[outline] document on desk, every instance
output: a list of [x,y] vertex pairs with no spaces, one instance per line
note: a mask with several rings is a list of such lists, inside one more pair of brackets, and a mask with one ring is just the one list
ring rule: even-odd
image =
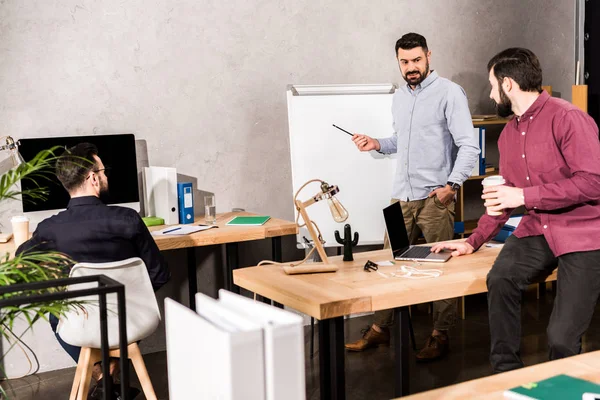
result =
[[219,228],[215,225],[175,225],[156,231],[152,232],[152,235],[159,236],[181,235],[185,235],[206,230],[213,228]]

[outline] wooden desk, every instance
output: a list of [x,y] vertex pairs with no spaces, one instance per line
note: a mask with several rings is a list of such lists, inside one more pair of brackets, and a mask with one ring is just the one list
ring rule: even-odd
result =
[[503,392],[508,389],[527,383],[539,381],[560,374],[565,374],[594,382],[600,385],[600,351],[596,351],[563,359],[547,362],[529,367],[473,380],[450,386],[406,397],[407,400],[418,400],[487,399],[504,399]]
[[[298,234],[298,229],[295,222],[272,218],[263,225],[259,226],[227,226],[226,223],[237,216],[253,216],[258,214],[247,212],[230,212],[217,215],[217,228],[181,236],[153,236],[160,250],[187,249],[187,259],[189,290],[189,302],[191,310],[195,310],[195,295],[197,291],[196,257],[195,248],[203,246],[218,245],[225,244],[226,262],[226,267],[224,271],[224,287],[229,290],[239,294],[239,287],[233,284],[232,272],[239,267],[238,242],[257,240],[272,238],[272,260],[277,261],[282,261],[281,236]],[[149,227],[149,231],[160,230],[167,226]],[[203,224],[205,220],[200,219],[193,224]]]
[[[189,302],[191,310],[195,310],[195,295],[198,290],[196,269],[197,265],[195,251],[196,247],[225,244],[226,266],[224,273],[224,287],[229,290],[239,294],[239,287],[233,284],[232,272],[239,267],[238,242],[257,240],[272,238],[272,257],[274,261],[282,261],[281,236],[288,235],[294,235],[299,231],[295,222],[272,218],[263,225],[259,226],[227,226],[226,223],[237,216],[252,216],[257,214],[246,212],[230,212],[217,215],[217,228],[181,236],[153,236],[160,250],[187,249],[187,259],[189,290]],[[149,231],[160,230],[167,226],[149,227]],[[193,224],[201,224],[205,221],[201,219]]]
[[[236,216],[250,216],[258,214],[247,212],[230,212],[217,215],[217,224],[220,228],[214,228],[209,230],[181,236],[152,236],[160,250],[187,249],[187,262],[189,285],[189,296],[190,308],[195,310],[195,295],[197,291],[196,260],[195,247],[224,244],[226,248],[227,265],[224,274],[225,288],[239,293],[239,287],[233,287],[232,278],[232,270],[239,268],[238,253],[238,242],[272,238],[272,257],[274,261],[281,261],[282,256],[281,243],[281,236],[297,234],[298,230],[295,222],[272,218],[261,226],[227,226],[226,223]],[[15,248],[13,238],[7,243],[0,244],[0,254],[9,253],[14,254]],[[168,227],[166,225],[149,227],[150,232]],[[193,224],[201,224],[205,221],[201,218]]]
[[[154,237],[156,243],[160,250],[167,250],[223,244],[263,239],[297,234],[298,230],[297,226],[295,222],[272,218],[267,221],[263,226],[227,226],[226,223],[237,216],[256,216],[257,214],[246,212],[230,212],[217,215],[217,224],[220,228],[203,231],[188,235],[176,236],[166,236]],[[149,228],[150,232],[166,228],[166,224],[161,226],[154,226]],[[204,219],[199,219],[190,225],[198,225],[204,223]]]
[[[415,280],[391,277],[386,278],[375,272],[364,272],[363,267],[367,259],[380,261],[392,259],[391,251],[384,250],[354,254],[354,262],[342,262],[340,256],[329,259],[340,267],[338,272],[307,275],[286,275],[279,266],[265,266],[240,269],[232,272],[235,284],[321,320],[319,324],[319,350],[322,398],[345,399],[343,319],[345,315],[389,309],[394,309],[395,326],[394,330],[396,361],[395,388],[397,396],[408,395],[408,306],[426,302],[486,292],[486,276],[499,252],[499,248],[483,247],[472,255],[454,258],[445,263],[424,263],[419,267],[415,263],[397,261],[395,266],[379,267],[379,271],[388,276],[403,264],[427,269],[434,268],[444,270],[439,278]],[[556,280],[555,272],[547,280]]]

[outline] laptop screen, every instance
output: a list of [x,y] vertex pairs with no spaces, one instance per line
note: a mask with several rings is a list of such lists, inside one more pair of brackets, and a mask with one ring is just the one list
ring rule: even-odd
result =
[[393,254],[395,255],[399,252],[402,253],[409,249],[409,240],[404,221],[404,219],[400,203],[398,202],[387,207],[383,210],[386,226]]

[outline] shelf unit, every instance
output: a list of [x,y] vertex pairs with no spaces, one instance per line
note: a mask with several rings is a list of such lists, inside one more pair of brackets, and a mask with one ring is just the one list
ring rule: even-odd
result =
[[[482,181],[486,176],[497,175],[498,171],[494,171],[486,174],[487,175],[471,176],[468,179],[458,191],[457,196],[457,200],[455,210],[455,222],[464,222],[464,232],[459,236],[463,237],[473,232],[477,225],[477,220],[465,220],[464,217],[465,214],[464,209],[465,202],[464,193],[464,185],[470,185],[469,181]],[[473,121],[473,126],[475,127],[497,125],[504,125],[510,120],[497,117],[496,118],[488,119],[481,121]]]

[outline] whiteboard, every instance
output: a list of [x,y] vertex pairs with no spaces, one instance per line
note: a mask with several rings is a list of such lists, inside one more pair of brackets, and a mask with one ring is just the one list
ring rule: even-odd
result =
[[[394,85],[291,86],[287,92],[290,147],[293,194],[306,182],[312,179],[321,179],[332,185],[337,185],[340,191],[336,196],[348,211],[349,217],[345,223],[335,223],[326,202],[318,202],[307,208],[308,215],[319,227],[327,246],[340,246],[335,240],[334,231],[338,230],[343,239],[345,224],[350,224],[353,232],[359,232],[359,245],[383,244],[385,228],[382,209],[390,203],[393,178],[396,167],[396,155],[383,155],[376,152],[360,152],[353,143],[350,136],[332,126],[334,124],[354,133],[361,133],[378,138],[390,137],[393,132],[391,109]],[[319,183],[312,183],[299,194],[298,200],[305,201],[320,191]],[[298,247],[304,247],[302,237],[311,238],[307,230],[303,227],[297,236]],[[316,88],[299,95],[299,88]],[[387,92],[372,89],[376,86],[387,87]]]

